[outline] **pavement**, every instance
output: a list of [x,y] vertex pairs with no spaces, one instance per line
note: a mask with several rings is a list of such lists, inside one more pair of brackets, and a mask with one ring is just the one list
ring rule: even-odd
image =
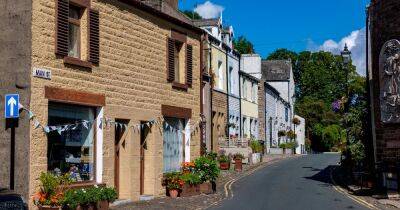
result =
[[352,209],[359,210],[374,209],[364,203],[352,199],[345,193],[337,190],[335,185],[332,181],[332,169],[336,166],[340,158],[338,154],[319,154],[304,156],[300,158],[283,160],[264,168],[259,169],[252,174],[239,180],[231,186],[232,190],[232,194],[226,199],[210,208],[213,210],[254,210],[260,209],[283,210],[322,210]]

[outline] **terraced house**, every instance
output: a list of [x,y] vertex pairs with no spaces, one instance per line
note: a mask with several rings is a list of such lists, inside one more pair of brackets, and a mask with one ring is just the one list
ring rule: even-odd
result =
[[212,112],[211,117],[211,139],[207,146],[208,151],[218,151],[218,143],[221,141],[225,141],[227,137],[228,113],[228,99],[227,66],[227,56],[226,54],[227,46],[223,39],[223,35],[222,18],[217,18],[213,19],[194,20],[194,24],[204,30],[207,35],[207,45],[204,49],[207,54],[207,64],[212,80],[212,86],[210,95],[211,101],[211,108]]
[[[0,168],[0,183],[6,187],[14,181],[16,191],[29,199],[38,188],[40,172],[73,173],[76,185],[92,185],[101,183],[117,188],[120,199],[139,200],[142,195],[158,196],[164,193],[161,181],[164,172],[178,170],[182,161],[188,161],[200,155],[200,133],[198,129],[201,108],[200,99],[201,40],[203,31],[193,26],[190,20],[177,11],[177,1],[95,0],[17,0],[0,2],[1,8],[6,8],[9,13],[3,13],[0,22],[2,28],[0,42],[2,46],[0,66],[2,70],[1,93],[20,93],[23,109],[15,133],[6,128],[5,122],[1,121],[0,142],[0,159],[9,160],[10,139],[15,137],[16,149],[15,176],[11,178],[9,161],[2,161]],[[216,85],[226,92],[226,85],[222,84],[226,80],[225,71],[221,70],[221,82]],[[222,64],[215,64],[224,70],[225,58],[221,57]]]

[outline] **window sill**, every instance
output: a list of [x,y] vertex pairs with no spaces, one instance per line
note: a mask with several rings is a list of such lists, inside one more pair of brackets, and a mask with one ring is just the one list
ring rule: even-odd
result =
[[187,91],[189,87],[188,86],[187,84],[177,83],[179,82],[173,82],[172,85],[173,88],[181,90]]
[[68,64],[82,67],[91,69],[92,67],[92,63],[87,61],[83,61],[83,60],[76,58],[67,56],[65,57],[64,58],[64,64]]

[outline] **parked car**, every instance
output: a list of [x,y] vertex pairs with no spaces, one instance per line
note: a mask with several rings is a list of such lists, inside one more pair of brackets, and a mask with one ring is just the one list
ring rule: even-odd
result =
[[0,210],[28,210],[28,206],[21,195],[14,193],[14,192],[7,189],[0,189]]

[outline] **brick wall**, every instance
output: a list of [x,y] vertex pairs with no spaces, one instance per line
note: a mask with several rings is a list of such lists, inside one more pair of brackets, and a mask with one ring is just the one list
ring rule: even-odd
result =
[[[55,0],[34,0],[33,5],[32,42],[32,66],[46,68],[52,71],[52,80],[47,80],[32,78],[32,95],[31,108],[37,115],[40,122],[46,124],[47,118],[48,101],[44,96],[44,86],[50,86],[102,94],[106,96],[106,105],[104,109],[104,116],[113,119],[119,118],[128,120],[132,123],[154,119],[161,116],[161,104],[192,109],[193,122],[198,120],[200,112],[200,36],[184,28],[178,26],[145,12],[116,0],[92,0],[92,8],[99,10],[100,16],[100,62],[98,66],[94,66],[91,70],[63,64],[63,60],[55,56],[54,52],[55,44]],[[171,28],[188,34],[188,44],[193,45],[193,85],[187,92],[175,89],[167,82],[166,57],[167,38],[170,34]],[[148,143],[150,148],[146,151],[145,186],[145,193],[159,195],[164,192],[161,186],[162,168],[162,134],[158,128],[154,128]],[[40,129],[31,131],[31,174],[30,195],[37,189],[39,171],[47,171],[47,139],[44,133]],[[131,141],[126,141],[129,150],[125,157],[124,173],[132,180],[125,187],[132,187],[124,192],[125,198],[138,199],[139,192],[139,158],[138,135],[133,133],[130,137]],[[110,186],[114,186],[114,132],[112,128],[104,130],[103,159],[104,166],[103,175],[103,182]],[[199,133],[195,132],[191,140],[191,153],[192,159],[200,155],[200,142]]]
[[379,56],[384,43],[392,39],[396,39],[400,40],[400,22],[398,21],[400,17],[399,10],[400,12],[400,1],[396,0],[375,0],[371,5],[370,10],[372,27],[371,28],[371,46],[372,78],[373,93],[372,91],[374,109],[373,111],[375,119],[376,133],[376,151],[377,161],[387,161],[392,162],[400,160],[400,124],[383,124],[380,120],[380,107],[379,96],[380,92],[379,79]]
[[219,91],[213,90],[212,95],[212,110],[213,114],[212,119],[213,124],[212,131],[212,139],[213,151],[217,152],[218,150],[218,139],[221,138],[225,138],[226,136],[227,116],[228,108],[227,110],[228,100],[228,96],[224,93]]

